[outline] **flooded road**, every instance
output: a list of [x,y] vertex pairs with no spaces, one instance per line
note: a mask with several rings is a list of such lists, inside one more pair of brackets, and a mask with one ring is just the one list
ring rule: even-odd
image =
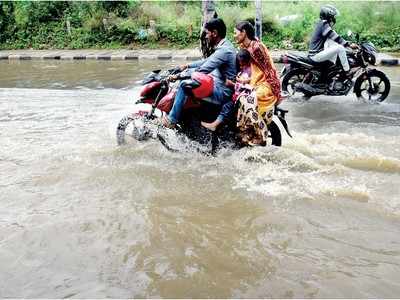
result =
[[137,82],[151,69],[172,67],[181,62],[47,61],[0,61],[0,297],[25,298],[127,298],[255,298],[397,298],[400,293],[400,142],[400,68],[381,68],[392,80],[392,89],[388,99],[380,105],[361,103],[353,96],[333,98],[316,97],[305,103],[289,101],[281,106],[289,109],[288,122],[294,137],[284,139],[282,148],[222,150],[217,157],[205,157],[193,151],[170,153],[156,140],[120,148],[116,146],[115,131],[119,119],[129,112],[140,88]]

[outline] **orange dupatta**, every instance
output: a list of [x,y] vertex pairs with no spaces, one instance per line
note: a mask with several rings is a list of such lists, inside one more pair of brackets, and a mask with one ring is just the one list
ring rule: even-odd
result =
[[277,99],[278,102],[280,99],[280,91],[281,87],[279,78],[275,67],[267,48],[263,43],[258,40],[253,40],[247,48],[250,53],[254,63],[256,64],[259,69],[263,72],[265,76],[265,80],[270,84],[273,94]]

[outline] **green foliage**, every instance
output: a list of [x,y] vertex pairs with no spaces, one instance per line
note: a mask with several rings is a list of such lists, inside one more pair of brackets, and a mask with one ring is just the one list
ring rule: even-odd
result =
[[193,34],[188,34],[189,28],[186,28],[170,26],[168,27],[164,26],[162,27],[158,27],[157,30],[161,39],[168,40],[168,42],[173,44],[175,48],[176,47],[179,48],[183,48],[195,44],[193,43],[198,43],[200,37],[198,31],[194,32],[191,33]]
[[[173,1],[151,1],[129,0],[125,1],[30,1],[9,2],[0,1],[0,49],[32,48],[36,49],[63,48],[77,49],[82,48],[119,48],[140,46],[157,48],[161,45],[178,48],[198,46],[201,19],[201,2],[181,0]],[[397,2],[384,1],[378,2],[330,1],[342,12],[334,29],[343,36],[349,29],[360,34],[361,38],[371,41],[379,48],[392,49],[400,49],[400,7]],[[284,48],[307,49],[310,36],[319,16],[319,9],[323,2],[300,1],[263,1],[263,41],[271,48]],[[236,22],[247,19],[253,20],[255,13],[254,1],[238,0],[240,1],[216,1],[217,14],[223,18],[228,28],[227,35],[229,39],[233,39],[233,29]],[[281,22],[281,17],[297,14],[295,19],[285,24]],[[150,21],[155,22],[155,33],[150,30]]]
[[13,15],[14,6],[14,2],[0,2],[0,44],[5,42],[14,32],[15,23]]
[[14,14],[15,16],[15,21],[19,29],[28,29],[34,26],[52,21],[56,21],[63,18],[65,10],[69,7],[70,3],[65,1],[55,1],[51,2],[39,1],[25,1],[21,2],[16,2],[14,6],[15,6]]

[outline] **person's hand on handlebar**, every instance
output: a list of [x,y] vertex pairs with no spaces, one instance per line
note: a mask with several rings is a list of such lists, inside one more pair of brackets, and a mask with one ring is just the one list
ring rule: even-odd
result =
[[359,47],[356,43],[352,43],[348,46],[352,49],[359,49]]
[[169,75],[168,77],[168,81],[176,81],[178,79],[178,75]]
[[[174,75],[169,75],[168,78],[169,81],[175,81],[179,79],[180,77],[179,73]],[[181,72],[188,68],[189,66],[188,64],[184,64],[179,66],[174,70],[179,70]]]
[[179,66],[180,70],[181,71],[182,71],[188,68],[190,66],[188,64],[184,64]]

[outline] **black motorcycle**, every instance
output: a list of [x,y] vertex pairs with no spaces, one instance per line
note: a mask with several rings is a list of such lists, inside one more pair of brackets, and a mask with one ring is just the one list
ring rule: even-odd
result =
[[374,68],[367,67],[376,64],[376,59],[377,51],[373,44],[369,42],[358,43],[359,47],[357,50],[346,52],[351,70],[350,78],[344,75],[340,62],[334,64],[330,62],[315,62],[307,56],[301,55],[289,54],[283,55],[282,59],[284,67],[281,73],[282,83],[282,90],[290,96],[297,95],[302,95],[305,100],[317,95],[342,96],[348,94],[352,88],[357,97],[362,100],[373,103],[384,101],[388,96],[390,89],[390,82],[387,76],[382,72]]

